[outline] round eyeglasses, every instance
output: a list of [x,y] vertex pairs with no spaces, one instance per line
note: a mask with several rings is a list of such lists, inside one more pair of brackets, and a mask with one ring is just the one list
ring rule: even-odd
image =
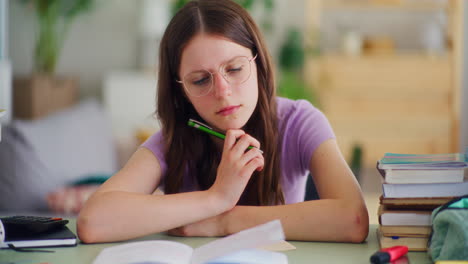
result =
[[[239,56],[234,58],[222,65],[218,71],[229,84],[235,84],[233,85],[241,84],[247,81],[251,74],[251,62],[258,56],[256,55],[250,59],[244,56]],[[184,87],[189,94],[195,97],[199,97],[207,95],[211,90],[213,86],[214,80],[214,73],[207,70],[198,70],[200,71],[191,72],[184,76],[182,80],[175,80],[179,83],[183,84]]]

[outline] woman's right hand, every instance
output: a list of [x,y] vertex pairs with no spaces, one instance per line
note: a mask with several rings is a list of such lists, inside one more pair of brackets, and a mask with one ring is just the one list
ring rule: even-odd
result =
[[[260,150],[260,143],[254,138],[247,134],[242,130],[228,130],[226,134],[221,161],[218,167],[216,179],[213,185],[209,190],[212,191],[220,198],[226,202],[226,206],[230,209],[236,205],[250,178],[255,170],[262,171],[264,164],[264,158]],[[253,146],[255,148],[248,149],[249,146]]]

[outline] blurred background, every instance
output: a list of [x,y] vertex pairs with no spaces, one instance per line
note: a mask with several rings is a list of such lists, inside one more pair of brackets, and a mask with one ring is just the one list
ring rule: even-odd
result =
[[[64,210],[70,214],[79,210],[79,201],[73,200],[64,205],[55,205],[54,201],[65,201],[71,187],[101,182],[121,167],[141,142],[160,128],[153,114],[155,110],[158,48],[165,27],[175,11],[187,1],[181,0],[57,0],[53,1],[15,0],[0,0],[0,102],[2,130],[0,146],[0,210]],[[262,29],[276,66],[279,94],[288,98],[309,100],[329,118],[343,153],[356,175],[366,195],[371,217],[375,215],[378,198],[381,192],[380,177],[375,169],[376,162],[386,152],[422,154],[460,152],[468,145],[468,84],[464,76],[468,73],[465,37],[468,31],[466,16],[468,9],[462,0],[238,0],[253,16]],[[73,189],[85,199],[94,188]],[[30,197],[19,197],[18,193],[31,192]],[[14,202],[6,202],[7,197],[18,197]]]

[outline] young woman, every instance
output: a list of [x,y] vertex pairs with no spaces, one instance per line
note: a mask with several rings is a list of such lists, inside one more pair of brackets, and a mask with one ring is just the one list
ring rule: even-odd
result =
[[[322,113],[305,100],[296,101],[276,97],[271,59],[259,30],[247,12],[231,0],[201,0],[190,2],[177,13],[168,26],[161,43],[158,82],[157,114],[162,124],[162,130],[151,137],[135,152],[124,168],[107,181],[87,202],[79,215],[77,226],[80,239],[88,243],[126,240],[163,231],[182,236],[224,236],[275,219],[280,219],[288,240],[360,242],[368,235],[368,214],[359,186],[338,148],[332,129]],[[186,125],[189,118],[200,121],[225,134],[224,141]],[[310,171],[321,199],[313,201],[304,201],[305,185]],[[154,190],[161,186],[165,195],[157,195]]]

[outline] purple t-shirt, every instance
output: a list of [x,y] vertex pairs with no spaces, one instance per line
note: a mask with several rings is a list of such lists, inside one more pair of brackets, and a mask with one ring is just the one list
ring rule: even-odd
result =
[[[327,119],[323,113],[305,100],[293,100],[277,97],[278,113],[279,139],[281,143],[281,182],[286,204],[296,203],[304,201],[305,189],[307,177],[309,173],[309,166],[311,158],[315,150],[320,144],[328,139],[336,138],[334,133]],[[160,162],[163,178],[167,170],[167,166],[163,151],[162,133],[161,131],[154,134],[146,141],[141,145],[151,151]],[[197,184],[187,173],[184,177],[184,184],[182,192],[200,190]]]

